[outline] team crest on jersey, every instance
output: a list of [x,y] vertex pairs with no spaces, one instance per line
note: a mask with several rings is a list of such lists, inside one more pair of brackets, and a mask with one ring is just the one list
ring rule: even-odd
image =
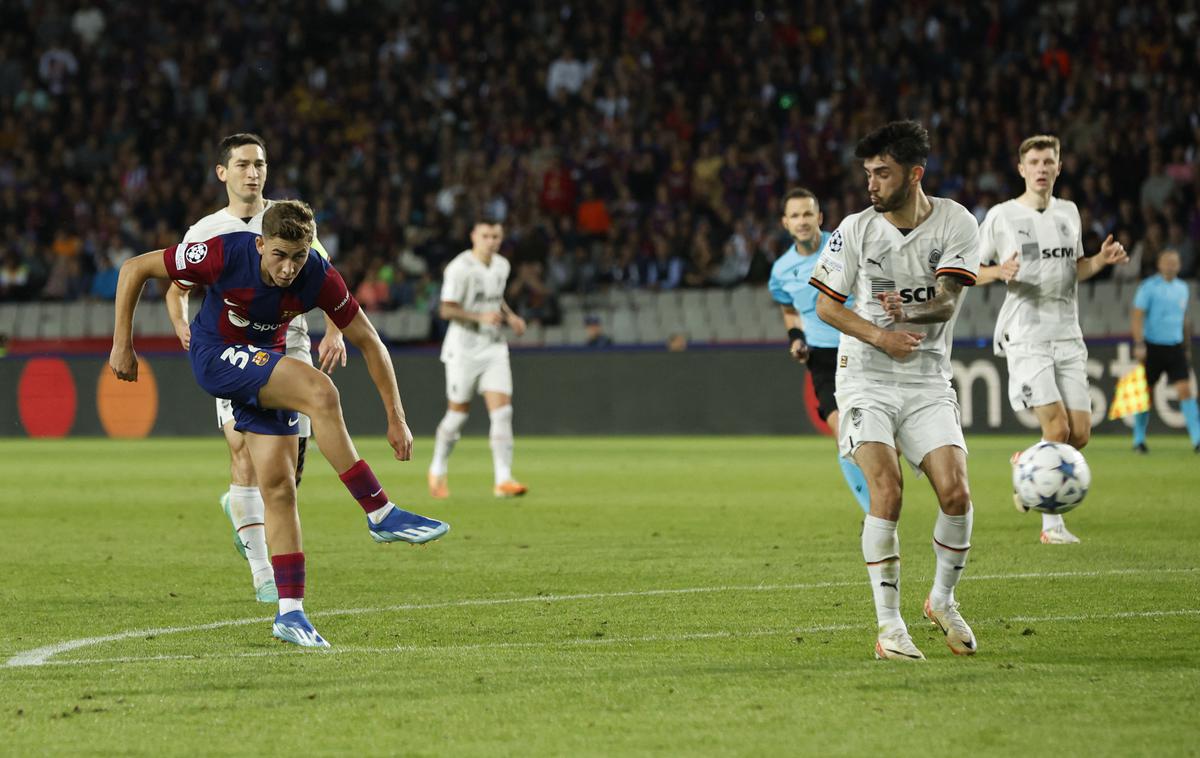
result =
[[935,272],[943,254],[941,250],[936,248],[930,252],[928,260],[931,271]]
[[186,261],[192,264],[197,264],[203,261],[207,255],[208,249],[206,243],[195,243],[187,248],[185,254]]
[[1058,230],[1061,236],[1064,240],[1073,238],[1074,236],[1070,227],[1065,221],[1060,221],[1058,225]]
[[266,365],[269,360],[269,354],[263,351],[257,351],[252,360],[256,365],[261,366]]
[[843,238],[840,232],[840,229],[833,232],[827,243],[827,248],[834,253],[840,253],[843,248]]

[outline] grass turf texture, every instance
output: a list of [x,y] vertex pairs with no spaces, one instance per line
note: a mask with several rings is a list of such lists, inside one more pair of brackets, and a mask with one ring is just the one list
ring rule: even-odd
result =
[[524,500],[494,500],[486,440],[465,439],[452,460],[450,501],[432,502],[424,492],[425,439],[417,463],[396,464],[381,438],[359,441],[394,499],[454,524],[450,535],[429,547],[381,546],[369,540],[360,511],[319,456],[310,457],[301,496],[308,570],[307,610],[333,651],[306,652],[270,638],[271,607],[254,603],[245,563],[234,553],[217,498],[225,486],[225,455],[220,438],[138,441],[0,441],[5,486],[0,498],[0,663],[23,651],[72,639],[231,620],[247,623],[187,632],[153,632],[61,653],[41,667],[0,667],[0,754],[653,754],[913,754],[953,748],[971,754],[1189,754],[1196,750],[1200,613],[1197,501],[1200,463],[1181,436],[1157,436],[1149,457],[1134,457],[1126,437],[1097,438],[1086,452],[1094,473],[1093,492],[1067,523],[1085,541],[1076,547],[1038,544],[1038,515],[1019,515],[1010,505],[1008,456],[1030,438],[973,437],[971,463],[976,518],[970,567],[957,595],[981,645],[974,659],[954,658],[919,614],[934,569],[929,540],[936,507],[926,482],[909,477],[901,534],[904,564],[902,609],[927,663],[874,662],[874,617],[859,546],[860,514],[841,482],[830,439],[698,438],[518,439],[517,471],[532,491]]

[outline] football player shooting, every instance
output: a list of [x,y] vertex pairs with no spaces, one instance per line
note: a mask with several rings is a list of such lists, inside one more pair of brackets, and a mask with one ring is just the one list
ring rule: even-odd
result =
[[185,246],[179,245],[132,258],[122,266],[118,282],[115,331],[109,367],[120,380],[137,381],[138,363],[132,340],[133,315],[144,284],[149,278],[170,279],[185,286],[206,285],[210,290],[192,326],[189,356],[197,383],[212,395],[232,399],[237,431],[243,432],[266,509],[266,535],[279,594],[279,611],[272,629],[275,637],[307,647],[328,647],[303,613],[305,567],[300,520],[296,502],[297,410],[311,417],[321,451],[367,515],[370,535],[378,542],[424,543],[446,534],[450,525],[399,509],[389,499],[368,465],[359,457],[343,420],[338,391],[326,373],[284,354],[286,325],[295,315],[320,306],[362,354],[385,407],[388,440],[398,461],[411,459],[412,443],[389,354],[332,265],[311,251],[315,223],[310,207],[295,200],[274,203],[263,216],[263,236],[240,232]]
[[[940,506],[933,532],[934,582],[924,604],[924,615],[941,629],[953,654],[970,655],[976,652],[975,635],[960,614],[954,592],[969,555],[973,513],[968,482],[966,452],[949,362],[952,323],[963,286],[975,282],[977,267],[978,227],[967,209],[948,199],[927,197],[920,186],[930,148],[928,132],[917,122],[901,121],[881,127],[859,141],[855,154],[863,160],[872,207],[846,218],[828,242],[811,281],[821,291],[816,310],[822,320],[844,333],[839,347],[837,402],[841,412],[840,447],[843,455],[852,456],[867,477],[871,511],[864,521],[861,543],[877,610],[876,658],[919,660],[925,657],[913,643],[900,612],[900,554],[897,528],[902,499],[902,476],[898,453],[931,482]],[[843,305],[852,295],[856,301],[852,310]]]

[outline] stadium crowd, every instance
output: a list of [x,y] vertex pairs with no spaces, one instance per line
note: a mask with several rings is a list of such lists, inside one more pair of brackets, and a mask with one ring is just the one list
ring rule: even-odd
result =
[[859,135],[893,117],[918,118],[935,136],[925,190],[957,199],[977,214],[1020,191],[1015,148],[1030,132],[1056,132],[1064,141],[1064,170],[1056,191],[1080,205],[1088,252],[1113,231],[1136,260],[1113,275],[1134,278],[1151,270],[1158,251],[1169,246],[1181,252],[1184,276],[1195,277],[1200,231],[1200,19],[1191,3],[1044,3],[1023,0],[909,4],[904,11],[879,0],[763,2],[757,10],[719,2],[600,0],[591,3],[308,0],[283,5],[255,0],[152,4],[52,1],[0,5],[0,299],[112,298],[119,264],[130,255],[177,242],[188,224],[225,202],[212,170],[217,140],[238,130],[262,133],[269,147],[268,197],[303,197],[317,210],[321,239],[365,308],[433,307],[442,265],[467,246],[468,224],[481,213],[506,221],[505,252],[515,263],[509,298],[531,320],[554,321],[556,294],[608,287],[706,287],[765,280],[771,261],[787,247],[777,200],[787,186],[806,185],[822,198],[826,229],[866,204],[863,177],[851,153]]

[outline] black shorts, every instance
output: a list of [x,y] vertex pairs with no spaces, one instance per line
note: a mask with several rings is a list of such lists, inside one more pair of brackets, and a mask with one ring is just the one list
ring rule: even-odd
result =
[[838,348],[810,348],[808,360],[806,365],[812,378],[813,385],[818,402],[818,414],[822,420],[826,420],[829,414],[837,410],[835,394],[836,390],[835,376]]
[[1152,389],[1165,372],[1169,382],[1174,383],[1188,379],[1190,369],[1183,344],[1163,345],[1147,343],[1145,367],[1147,384]]

